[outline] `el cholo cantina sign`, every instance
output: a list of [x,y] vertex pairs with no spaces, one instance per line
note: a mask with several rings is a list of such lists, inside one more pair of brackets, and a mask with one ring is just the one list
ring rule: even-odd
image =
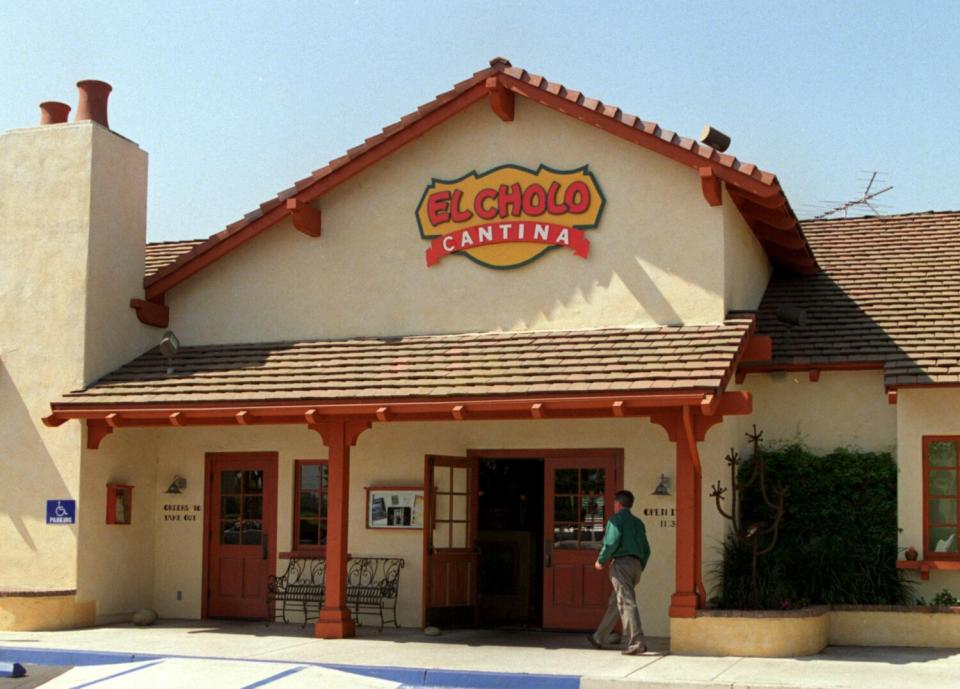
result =
[[479,264],[495,268],[514,268],[530,262],[552,249],[565,247],[581,258],[588,258],[591,243],[583,231],[597,227],[605,201],[588,165],[572,170],[554,170],[542,164],[536,172],[517,165],[508,164],[480,173],[472,172],[456,180],[435,180],[425,189],[416,213],[421,236],[431,242],[426,254],[427,266],[433,266],[448,255],[462,253]]

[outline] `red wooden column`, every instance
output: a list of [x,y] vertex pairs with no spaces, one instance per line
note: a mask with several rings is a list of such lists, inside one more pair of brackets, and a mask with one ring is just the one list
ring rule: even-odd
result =
[[341,418],[314,420],[309,411],[307,415],[309,428],[319,432],[328,450],[328,505],[325,582],[325,600],[314,629],[315,638],[347,638],[355,635],[355,625],[346,601],[348,546],[349,494],[349,477],[350,448],[355,444],[360,433],[370,427],[370,422],[354,421]]
[[675,590],[671,597],[669,612],[670,617],[695,617],[697,609],[702,605],[703,586],[701,580],[702,522],[701,471],[696,445],[692,413],[688,406],[676,411],[667,411],[653,415],[651,420],[665,428],[671,441],[675,443],[676,452],[675,481],[676,503]]

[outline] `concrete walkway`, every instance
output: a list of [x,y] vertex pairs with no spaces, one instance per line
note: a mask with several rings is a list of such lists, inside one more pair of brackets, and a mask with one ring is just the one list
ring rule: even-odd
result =
[[704,658],[666,655],[666,640],[652,640],[653,654],[627,658],[614,651],[596,651],[587,647],[582,635],[530,632],[458,631],[428,638],[416,630],[360,630],[356,640],[317,640],[295,625],[265,625],[252,623],[164,622],[148,629],[125,625],[64,632],[0,632],[0,660],[42,664],[77,666],[42,686],[52,689],[135,687],[221,687],[228,689],[313,687],[364,689],[390,689],[412,686],[615,689],[752,689],[756,687],[793,687],[807,689],[883,689],[960,687],[960,651],[927,649],[872,649],[835,647],[809,659]]

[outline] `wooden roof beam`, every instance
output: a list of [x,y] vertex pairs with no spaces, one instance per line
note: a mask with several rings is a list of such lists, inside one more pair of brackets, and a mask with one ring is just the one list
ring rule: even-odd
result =
[[286,200],[286,208],[290,212],[294,226],[297,230],[310,237],[321,237],[321,212],[308,203],[295,197]]
[[507,89],[504,85],[496,76],[486,78],[485,86],[489,92],[489,98],[491,107],[493,111],[499,118],[505,122],[511,122],[514,120],[515,106],[515,101],[513,92]]

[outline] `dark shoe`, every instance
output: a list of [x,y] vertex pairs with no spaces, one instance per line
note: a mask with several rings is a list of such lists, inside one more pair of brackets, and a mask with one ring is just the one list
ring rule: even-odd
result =
[[586,635],[586,638],[589,644],[595,649],[601,650],[602,646],[595,638],[594,634],[591,633]]
[[626,648],[625,650],[620,653],[623,655],[639,655],[643,654],[647,652],[647,647],[643,644],[638,645]]

